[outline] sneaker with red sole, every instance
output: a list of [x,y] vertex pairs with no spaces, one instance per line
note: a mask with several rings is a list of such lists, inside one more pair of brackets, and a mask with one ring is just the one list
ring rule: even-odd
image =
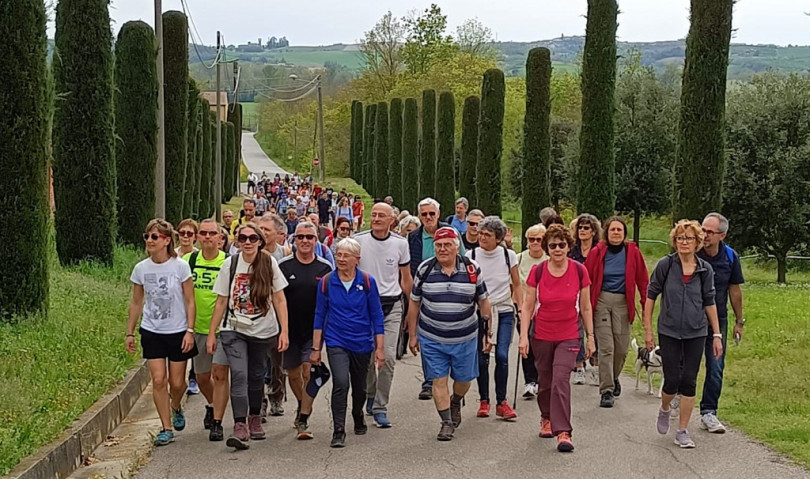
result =
[[517,418],[517,414],[516,413],[509,404],[508,401],[505,400],[496,406],[496,416],[503,418],[505,420],[513,420]]
[[568,432],[562,432],[557,435],[557,450],[560,452],[573,452],[574,448],[571,438],[571,434]]
[[490,415],[490,405],[488,401],[482,401],[484,400],[480,401],[479,407],[477,413],[477,417],[483,418],[484,417],[489,417]]
[[539,435],[542,438],[553,438],[554,436],[552,429],[551,421],[545,418],[541,420],[541,429]]

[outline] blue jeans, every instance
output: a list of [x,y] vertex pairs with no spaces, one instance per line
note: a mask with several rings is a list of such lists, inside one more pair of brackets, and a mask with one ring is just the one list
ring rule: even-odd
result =
[[[499,321],[497,329],[497,342],[495,346],[495,382],[496,404],[499,404],[506,399],[507,391],[508,369],[508,357],[509,347],[512,339],[514,324],[514,312],[503,312],[499,314]],[[479,372],[477,382],[481,401],[489,401],[489,374],[490,354],[483,352],[479,345],[478,356]],[[483,330],[480,330],[479,339],[483,339]]]
[[723,352],[720,358],[715,358],[713,351],[713,335],[709,334],[706,339],[705,349],[706,365],[706,374],[700,406],[700,411],[701,415],[711,413],[716,415],[723,384],[723,378],[727,340],[728,322],[728,318],[719,318],[719,327],[722,334]]

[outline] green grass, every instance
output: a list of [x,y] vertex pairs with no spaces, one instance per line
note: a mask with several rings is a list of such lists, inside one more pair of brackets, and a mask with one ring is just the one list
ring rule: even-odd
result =
[[53,262],[50,283],[50,310],[47,315],[19,319],[15,322],[0,324],[0,397],[0,475],[5,474],[23,458],[54,439],[100,397],[120,381],[141,356],[127,354],[124,347],[128,303],[131,289],[129,278],[132,268],[143,256],[143,252],[117,247],[115,253],[115,266],[111,268],[88,264],[64,268]]

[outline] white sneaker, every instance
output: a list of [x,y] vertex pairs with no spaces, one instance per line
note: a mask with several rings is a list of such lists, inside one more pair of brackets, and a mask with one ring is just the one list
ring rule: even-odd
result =
[[525,384],[524,389],[523,398],[526,399],[531,399],[535,397],[536,395],[537,385],[534,383],[527,383],[529,384]]
[[681,398],[680,394],[676,394],[672,401],[671,400],[670,407],[672,413],[671,417],[675,418],[679,416],[680,406],[680,398]]
[[532,391],[535,396],[538,395],[539,390],[539,386],[535,383],[533,383]]
[[708,413],[701,416],[700,424],[702,429],[707,430],[712,433],[722,434],[726,432],[726,428],[713,413]]
[[589,381],[590,385],[595,386],[599,386],[600,384],[599,371],[599,366],[592,366],[588,371],[590,376],[589,377]]
[[583,368],[577,368],[573,375],[573,382],[574,384],[578,384],[580,385],[585,384],[585,372]]

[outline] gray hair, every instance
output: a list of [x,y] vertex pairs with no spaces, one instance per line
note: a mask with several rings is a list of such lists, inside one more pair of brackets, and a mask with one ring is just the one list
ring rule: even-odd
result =
[[440,211],[440,205],[435,199],[428,197],[427,197],[423,199],[418,203],[418,211],[421,211],[421,208],[425,206],[433,206],[436,208],[437,212]]
[[712,212],[707,214],[703,221],[704,221],[705,223],[706,219],[713,218],[717,219],[719,224],[719,229],[721,233],[728,233],[729,223],[727,218],[721,214],[717,212]]
[[344,250],[354,255],[359,257],[361,252],[361,246],[354,238],[348,237],[341,240],[337,243],[336,248],[336,252],[340,250]]
[[525,233],[525,237],[529,237],[530,235],[543,234],[547,231],[546,227],[542,224],[535,224],[528,228]]
[[479,223],[478,228],[479,232],[484,229],[491,231],[495,236],[496,239],[499,243],[505,237],[507,230],[507,226],[499,217],[495,216],[487,216]]
[[455,201],[455,205],[463,204],[465,208],[465,209],[469,209],[469,201],[464,197],[460,197]]
[[541,210],[539,214],[540,220],[541,223],[545,224],[548,218],[549,218],[557,214],[556,210],[552,207],[546,207]]
[[318,233],[317,227],[312,222],[308,221],[302,221],[304,222],[299,222],[296,227],[295,232],[296,236],[298,234],[299,230],[304,229],[310,229],[315,233],[316,237]]
[[286,232],[286,226],[285,222],[281,218],[281,217],[275,214],[266,214],[255,218],[254,221],[261,223],[266,222],[272,222],[273,226],[277,232]]
[[416,224],[417,228],[421,226],[420,220],[414,216],[408,215],[402,219],[399,223],[399,231],[403,233],[410,224]]
[[485,216],[483,212],[479,209],[473,209],[467,213],[467,216],[476,216],[481,218],[485,218]]

